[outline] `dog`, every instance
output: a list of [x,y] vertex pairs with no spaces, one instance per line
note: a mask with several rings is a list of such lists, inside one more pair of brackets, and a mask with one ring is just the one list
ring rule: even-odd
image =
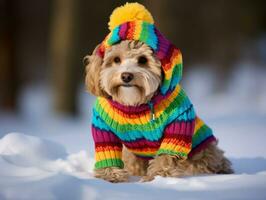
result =
[[[112,182],[127,182],[130,175],[141,176],[143,181],[152,181],[155,176],[172,177],[181,177],[202,174],[228,174],[233,173],[230,161],[224,156],[224,152],[218,147],[216,138],[212,134],[211,130],[195,113],[194,108],[179,83],[182,70],[182,61],[180,51],[173,46],[171,51],[173,56],[163,57],[150,42],[145,42],[135,38],[125,37],[121,34],[121,38],[110,45],[105,45],[115,37],[108,36],[104,41],[96,47],[92,54],[85,57],[86,74],[85,83],[88,91],[98,97],[93,110],[92,131],[95,144],[96,163],[94,172],[96,177]],[[138,17],[136,23],[152,23],[153,19],[144,6],[137,3],[129,3],[113,12],[109,26],[114,18],[124,12],[132,12],[129,17],[118,24],[121,28],[125,23],[132,28],[132,19],[139,13],[143,14],[140,22]],[[111,27],[111,31],[115,32],[115,28]],[[167,71],[172,66],[172,72]]]

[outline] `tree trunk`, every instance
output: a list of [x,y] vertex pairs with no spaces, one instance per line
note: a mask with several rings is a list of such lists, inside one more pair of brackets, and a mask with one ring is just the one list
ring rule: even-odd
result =
[[13,111],[17,109],[17,100],[19,85],[18,71],[16,63],[15,50],[16,45],[15,43],[16,25],[16,21],[15,2],[12,0],[1,1],[0,10],[0,25],[1,23],[0,30],[0,72],[1,70],[0,77],[0,106],[4,106],[4,109],[11,110]]
[[76,106],[77,99],[78,71],[77,67],[80,67],[79,57],[77,60],[78,50],[77,46],[78,42],[78,25],[79,21],[78,17],[79,11],[79,0],[55,0],[52,9],[53,11],[51,21],[51,58],[51,76],[53,85],[54,93],[54,104],[56,111],[65,113],[70,114],[76,114],[77,110],[77,104]]

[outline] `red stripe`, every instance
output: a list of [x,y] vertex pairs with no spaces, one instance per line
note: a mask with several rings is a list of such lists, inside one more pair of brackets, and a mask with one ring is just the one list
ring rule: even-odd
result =
[[162,66],[165,71],[170,68],[167,66],[172,63],[170,61],[170,60],[173,53],[175,49],[175,46],[171,45],[167,53],[166,57],[165,57],[161,60]]
[[96,153],[97,152],[110,151],[122,151],[122,148],[120,147],[114,146],[116,147],[108,146],[103,147],[99,146],[95,148]]
[[121,143],[107,142],[109,143],[105,142],[99,142],[101,143],[97,142],[99,143],[95,143],[95,148],[100,147],[117,147],[121,148],[122,146],[122,144]]
[[144,153],[147,152],[145,153],[150,152],[156,152],[159,148],[158,146],[158,148],[144,147],[145,148],[140,148],[136,149],[128,148],[129,150],[136,151],[136,153]]
[[165,65],[164,67],[164,71],[165,69],[166,71],[170,69],[172,66],[173,68],[172,63],[173,65],[173,60],[177,57],[179,56],[180,52],[178,49],[174,49],[171,56],[169,61],[169,65]]
[[180,141],[180,142],[182,141],[186,143],[191,143],[192,141],[192,136],[184,135],[176,134],[174,134],[170,136],[164,136],[164,138],[162,139],[167,140]]
[[139,139],[141,140],[138,140],[130,142],[123,142],[123,144],[127,147],[131,149],[136,149],[146,147],[156,148],[160,147],[161,142],[160,140],[158,141],[150,141],[143,139]]
[[128,24],[129,28],[128,29],[126,38],[129,40],[132,40],[133,39],[133,35],[135,30],[135,23],[133,22],[129,22]]

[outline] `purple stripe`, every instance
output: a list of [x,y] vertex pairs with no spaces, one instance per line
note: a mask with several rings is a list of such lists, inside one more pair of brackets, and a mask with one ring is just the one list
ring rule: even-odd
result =
[[158,45],[156,55],[160,60],[164,59],[167,54],[169,48],[171,43],[161,34],[157,28],[155,28],[155,33],[157,36],[158,41]]
[[128,113],[133,113],[135,114],[143,112],[149,110],[149,108],[148,104],[144,104],[137,106],[125,106],[117,102],[113,101],[110,99],[108,100],[111,105],[120,110],[123,112]]
[[140,139],[135,141],[129,142],[123,142],[124,145],[129,148],[133,149],[138,148],[138,149],[143,148],[149,147],[152,148],[159,148],[161,143],[161,141],[149,141],[145,139]]
[[114,147],[118,148],[122,148],[122,143],[118,142],[95,142],[95,147],[110,147],[110,146],[114,148]]
[[165,136],[170,136],[174,134],[187,135],[192,136],[193,134],[194,127],[195,125],[194,120],[192,121],[186,122],[182,121],[178,122],[177,121],[172,123],[166,127],[165,132]]
[[134,154],[138,157],[138,158],[149,161],[150,160],[154,157],[151,156],[143,156]]
[[96,128],[97,127],[92,126],[92,128],[91,128],[94,141],[97,142],[120,142],[120,140],[111,132],[110,132]]
[[[149,108],[148,104],[144,104],[137,106],[126,106],[119,103],[110,99],[108,99],[108,101],[111,105],[112,106],[123,112],[127,114],[135,114],[142,113],[146,111],[150,111],[150,106]],[[152,98],[151,102],[152,102],[154,106],[159,103],[163,100],[169,97],[173,91],[174,90],[170,90],[164,95],[163,95],[160,93],[159,93]]]
[[125,23],[121,25],[120,28],[119,35],[121,39],[121,40],[125,40],[126,39],[126,35],[128,26],[127,23]]
[[163,95],[160,93],[153,97],[152,100],[153,104],[155,105],[161,102],[162,100],[167,99],[168,99],[168,98],[172,93],[174,89],[173,90],[169,90],[165,95]]

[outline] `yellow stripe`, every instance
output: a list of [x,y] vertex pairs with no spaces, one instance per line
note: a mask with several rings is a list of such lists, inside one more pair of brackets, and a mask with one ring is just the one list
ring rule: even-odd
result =
[[151,155],[149,154],[155,155],[157,151],[158,150],[152,151],[151,150],[147,151],[135,150],[130,149],[131,152],[134,153],[144,155]]
[[133,38],[135,40],[139,40],[140,34],[141,34],[142,26],[142,22],[140,21],[135,21],[135,26]]
[[108,42],[112,35],[112,32],[110,32],[102,43],[103,43],[105,49],[109,47],[111,46],[109,45]]
[[115,151],[111,150],[109,151],[105,151],[95,152],[95,157],[96,161],[99,161],[107,159],[111,159],[114,158],[112,159],[121,158],[122,156],[122,152],[120,151]]
[[156,117],[162,116],[161,115],[164,111],[176,97],[180,92],[181,88],[181,87],[182,86],[178,85],[168,98],[164,99],[156,106],[155,105]]
[[195,127],[194,132],[195,134],[204,124],[204,123],[200,118],[196,117],[195,123]]
[[182,63],[182,57],[180,53],[174,58],[173,59],[173,60],[171,64],[171,68],[164,73],[165,75],[165,79],[167,80],[171,79],[172,73],[174,69],[174,67],[177,63],[178,64]]
[[[150,115],[149,111],[146,115],[142,115],[138,118],[131,118],[124,116],[118,111],[111,107],[109,103],[105,98],[99,97],[99,103],[100,105],[104,110],[107,115],[115,121],[122,125],[127,124],[138,124],[136,125],[144,124],[148,123],[150,120]],[[178,85],[168,98],[164,99],[158,104],[154,107],[155,114],[156,118],[158,118],[162,115],[164,111],[170,104],[179,93],[181,89],[181,87],[182,86]],[[116,114],[112,113],[115,112],[116,112]]]
[[178,145],[173,143],[172,142],[168,143],[163,142],[161,145],[160,149],[170,150],[178,152],[187,153],[189,153],[191,149],[192,148],[187,148],[183,146]]

